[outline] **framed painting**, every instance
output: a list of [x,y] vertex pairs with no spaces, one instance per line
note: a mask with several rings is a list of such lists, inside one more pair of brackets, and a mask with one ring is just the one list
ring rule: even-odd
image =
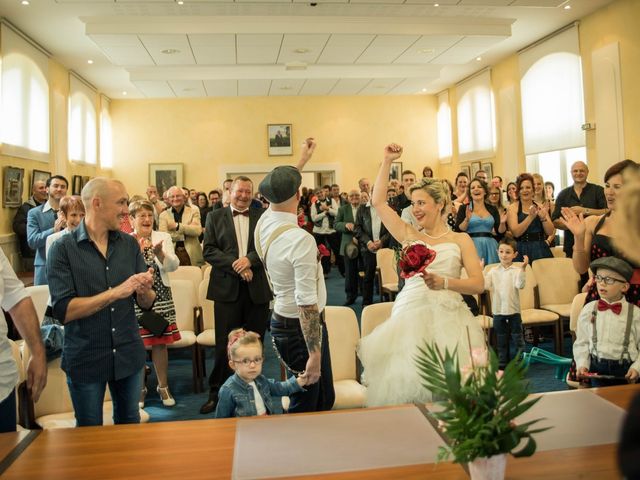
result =
[[13,208],[18,207],[22,204],[23,183],[24,175],[24,169],[8,166],[4,168],[3,183],[3,201],[2,203],[3,207]]
[[466,164],[467,165],[461,165],[460,168],[460,172],[465,173],[470,180],[471,178],[471,170],[470,165]]
[[72,195],[79,195],[81,194],[82,186],[82,177],[78,175],[74,175],[72,178]]
[[268,148],[269,156],[293,155],[292,144],[292,124],[267,124],[268,134]]
[[183,169],[183,163],[165,163],[149,163],[149,185],[155,185],[159,196],[162,197],[163,193],[171,187],[174,186],[181,186],[184,184]]
[[91,177],[89,176],[82,176],[82,189],[91,179]]
[[482,170],[486,172],[487,174],[488,179],[490,182],[494,175],[493,174],[492,162],[484,162],[486,163],[482,163]]
[[34,169],[32,172],[31,190],[33,190],[33,187],[36,182],[43,181],[46,185],[47,180],[51,177],[51,172],[38,170]]
[[472,161],[470,170],[471,174],[470,179],[471,179],[475,178],[476,174],[481,170],[481,163],[479,162],[473,162]]
[[391,165],[389,175],[389,181],[393,180],[397,180],[399,181],[401,180],[403,168],[402,167],[402,162],[399,162],[395,161],[397,162],[392,162]]

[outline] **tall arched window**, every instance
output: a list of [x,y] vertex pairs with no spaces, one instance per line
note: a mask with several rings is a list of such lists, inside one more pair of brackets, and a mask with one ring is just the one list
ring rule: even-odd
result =
[[101,100],[100,127],[100,165],[102,168],[109,169],[113,167],[113,145],[112,130],[110,114],[110,101],[106,96],[102,95]]
[[458,98],[457,105],[457,118],[458,146],[461,161],[471,161],[490,157],[495,154],[495,118],[494,103],[491,85],[490,71],[486,70],[457,85],[456,92]]
[[96,92],[82,81],[72,74],[70,78],[68,138],[69,160],[91,164],[96,164],[97,156],[97,127],[96,123],[97,115],[95,105]]
[[449,93],[447,89],[436,96],[438,100],[437,121],[438,155],[440,163],[449,163],[452,156],[452,137],[451,114],[451,110],[449,102]]
[[47,161],[50,147],[49,93],[48,80],[48,57],[3,23],[1,27],[2,57],[1,65],[0,138],[2,144],[2,153],[39,160]]

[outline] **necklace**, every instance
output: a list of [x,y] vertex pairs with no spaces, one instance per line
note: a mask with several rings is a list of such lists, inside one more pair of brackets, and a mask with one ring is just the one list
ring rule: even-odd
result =
[[429,235],[424,229],[423,232],[423,233],[430,238],[435,240],[439,239],[443,237],[450,232],[450,229],[448,225],[446,228],[446,230],[443,234],[436,236]]

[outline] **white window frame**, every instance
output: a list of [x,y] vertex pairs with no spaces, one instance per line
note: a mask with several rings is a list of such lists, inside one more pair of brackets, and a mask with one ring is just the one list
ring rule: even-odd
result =
[[69,161],[97,166],[97,151],[98,147],[97,140],[97,113],[95,103],[97,92],[78,76],[71,72],[69,76],[70,80],[68,118],[68,151]]

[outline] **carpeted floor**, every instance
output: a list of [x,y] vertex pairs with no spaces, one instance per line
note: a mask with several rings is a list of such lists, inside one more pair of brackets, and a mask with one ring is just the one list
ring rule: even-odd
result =
[[[174,407],[169,408],[163,407],[155,390],[157,383],[154,372],[148,379],[147,386],[149,391],[145,405],[145,409],[149,414],[152,422],[213,418],[213,414],[207,415],[200,415],[199,410],[200,406],[206,401],[208,396],[207,392],[198,394],[192,393],[191,368],[191,356],[189,351],[170,351],[169,374],[169,385],[177,403]],[[528,372],[532,392],[541,392],[563,390],[567,389],[565,382],[554,378],[554,367],[541,364],[532,364]],[[326,281],[328,300],[329,305],[343,305],[345,300],[344,287],[344,280],[334,267]],[[273,348],[268,332],[265,339],[265,361],[262,372],[269,378],[280,379],[280,369],[277,357]],[[213,363],[213,352],[210,348],[206,353],[206,361],[207,375],[211,370]],[[352,307],[359,319],[362,311],[361,298]],[[552,351],[554,345],[550,342],[542,342],[539,347]],[[571,356],[571,347],[565,338],[565,356]],[[379,297],[375,296],[373,301],[379,301]],[[206,391],[207,383],[205,378],[204,385]],[[527,343],[527,349],[532,348]]]

